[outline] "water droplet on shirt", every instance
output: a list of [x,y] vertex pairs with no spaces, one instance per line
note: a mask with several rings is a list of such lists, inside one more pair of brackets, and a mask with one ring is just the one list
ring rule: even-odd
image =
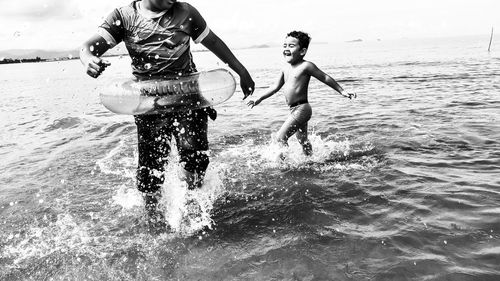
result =
[[117,26],[120,26],[121,25],[121,21],[119,20],[117,20],[113,23]]
[[146,63],[144,66],[145,69],[147,70],[151,69],[152,65],[151,63]]
[[155,57],[156,60],[157,58],[157,60],[161,57],[157,54]]
[[94,47],[92,44],[89,49],[90,49],[91,53],[92,52],[94,51]]

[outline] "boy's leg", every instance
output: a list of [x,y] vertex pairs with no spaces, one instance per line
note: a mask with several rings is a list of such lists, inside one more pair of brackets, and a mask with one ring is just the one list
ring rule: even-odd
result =
[[281,144],[286,145],[288,145],[287,141],[298,129],[298,124],[297,120],[292,116],[294,115],[289,115],[288,117],[282,125],[278,132],[276,136],[276,140]]
[[296,133],[296,136],[298,141],[302,146],[304,154],[308,156],[312,155],[312,146],[308,139],[308,126],[307,121],[306,123],[299,127]]
[[202,186],[206,170],[209,163],[209,158],[207,153],[208,147],[208,139],[207,135],[208,127],[208,121],[206,109],[199,109],[177,114],[179,124],[175,134],[174,133],[177,143],[180,157],[180,161],[184,166],[184,179],[188,185],[189,190],[190,189],[200,188]]
[[304,129],[305,137],[307,140],[307,123],[311,117],[312,113],[312,109],[308,103],[298,105],[292,108],[290,114],[280,129],[277,134],[277,140],[282,144],[286,145],[289,138],[300,129]]

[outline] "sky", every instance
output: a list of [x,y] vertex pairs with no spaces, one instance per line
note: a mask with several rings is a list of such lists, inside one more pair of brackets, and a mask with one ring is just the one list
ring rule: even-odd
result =
[[[327,0],[253,0],[249,1],[231,0],[185,0],[200,11],[212,30],[231,47],[240,47],[264,44],[281,44],[286,33],[292,30],[303,30],[311,34],[314,42],[338,42],[359,39],[367,40],[410,38],[425,38],[470,35],[488,35],[495,26],[495,34],[500,34],[500,0],[423,0],[417,1],[395,0],[351,0],[347,1]],[[96,32],[97,28],[106,16],[116,7],[127,5],[132,0],[0,0],[0,50],[21,49],[65,50],[78,48],[80,44]]]

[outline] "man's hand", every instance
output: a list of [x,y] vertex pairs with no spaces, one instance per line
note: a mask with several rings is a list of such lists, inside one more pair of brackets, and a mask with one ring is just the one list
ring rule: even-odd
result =
[[244,95],[243,101],[244,100],[249,96],[253,94],[255,88],[255,84],[249,73],[246,70],[245,73],[242,75],[240,75],[240,85]]
[[87,74],[92,77],[95,78],[99,77],[106,68],[110,65],[112,65],[107,61],[103,60],[100,58],[96,56],[90,56],[86,61],[82,62],[86,71]]

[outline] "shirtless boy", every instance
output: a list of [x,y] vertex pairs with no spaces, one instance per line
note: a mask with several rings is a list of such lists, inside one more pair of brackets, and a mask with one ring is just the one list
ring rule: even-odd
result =
[[265,99],[270,97],[283,88],[287,104],[290,108],[290,114],[280,129],[277,134],[277,141],[286,146],[288,140],[294,133],[302,147],[305,155],[312,155],[312,146],[308,139],[307,130],[309,120],[312,114],[312,110],[308,100],[308,87],[311,76],[317,79],[330,87],[346,98],[352,99],[356,95],[347,92],[331,77],[318,68],[314,63],[304,60],[310,41],[310,36],[306,33],[299,31],[293,31],[287,34],[283,47],[283,54],[287,65],[281,72],[278,81],[256,100],[250,100],[247,105],[253,107],[259,104]]

